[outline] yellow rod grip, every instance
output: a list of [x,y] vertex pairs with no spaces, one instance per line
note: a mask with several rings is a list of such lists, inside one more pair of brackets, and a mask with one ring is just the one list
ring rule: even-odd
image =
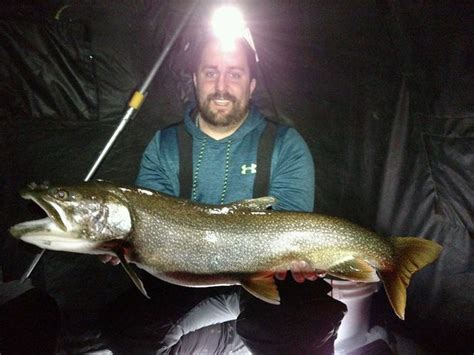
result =
[[135,109],[137,111],[143,102],[145,97],[144,93],[143,95],[140,91],[135,91],[130,101],[129,102],[129,107],[131,107]]

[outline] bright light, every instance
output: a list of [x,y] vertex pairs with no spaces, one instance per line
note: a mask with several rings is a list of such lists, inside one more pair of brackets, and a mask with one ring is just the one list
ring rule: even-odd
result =
[[220,8],[215,11],[211,20],[211,24],[214,34],[219,40],[223,48],[229,50],[234,48],[235,40],[240,37],[243,37],[247,28],[241,12],[237,8],[228,6]]

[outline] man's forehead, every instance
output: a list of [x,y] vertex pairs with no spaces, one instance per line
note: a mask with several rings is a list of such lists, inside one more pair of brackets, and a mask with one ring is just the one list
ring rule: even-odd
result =
[[223,64],[227,66],[248,70],[248,64],[245,52],[243,48],[239,45],[237,45],[231,49],[223,49],[218,41],[211,41],[204,46],[201,56],[200,60],[199,67],[215,67]]

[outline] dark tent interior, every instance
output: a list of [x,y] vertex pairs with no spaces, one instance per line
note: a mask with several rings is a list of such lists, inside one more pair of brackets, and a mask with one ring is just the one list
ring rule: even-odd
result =
[[[295,126],[310,146],[316,169],[315,212],[342,217],[387,236],[418,236],[438,242],[444,247],[438,260],[414,275],[408,289],[406,320],[401,322],[392,313],[383,292],[374,293],[369,322],[412,341],[427,353],[469,353],[473,352],[474,316],[474,267],[472,253],[474,198],[474,40],[472,16],[474,8],[469,2],[339,1],[244,1],[238,1],[252,34],[259,59],[258,86],[253,102],[268,116]],[[189,1],[4,1],[0,10],[0,172],[0,232],[2,288],[20,278],[40,249],[11,238],[7,229],[14,224],[44,215],[19,196],[18,191],[32,181],[70,183],[82,181],[124,114],[131,95],[143,81],[193,3]],[[188,65],[188,49],[216,1],[200,1],[152,82],[143,105],[119,137],[93,177],[133,186],[143,150],[157,130],[182,119],[183,106],[194,97]],[[85,341],[93,351],[94,323],[98,311],[132,285],[124,270],[99,263],[97,256],[47,251],[31,275],[34,290],[44,290],[59,308],[59,353],[68,353],[68,346]],[[12,338],[22,342],[22,329],[9,326],[38,320],[31,314],[7,314],[15,298],[3,302],[0,352],[7,354]]]

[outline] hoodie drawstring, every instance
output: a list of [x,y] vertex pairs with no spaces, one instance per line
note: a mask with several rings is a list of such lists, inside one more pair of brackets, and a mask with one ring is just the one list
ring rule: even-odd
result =
[[[198,156],[198,159],[196,163],[195,170],[192,181],[192,188],[191,197],[192,201],[197,201],[197,184],[199,172],[201,164],[207,143],[207,139],[204,139],[201,144]],[[231,147],[232,142],[229,138],[226,143],[226,147],[224,173],[223,187],[221,193],[220,204],[224,204],[224,202],[228,186]]]
[[221,194],[221,198],[220,205],[224,204],[225,195],[227,190],[228,182],[228,177],[230,160],[231,140],[232,139],[228,139],[226,146],[226,158],[225,165],[224,178],[223,189]]
[[193,175],[192,186],[192,190],[191,197],[192,201],[196,201],[197,180],[200,167],[204,153],[207,142],[207,139],[204,139],[201,145],[199,152],[198,159],[196,165],[195,171]]

